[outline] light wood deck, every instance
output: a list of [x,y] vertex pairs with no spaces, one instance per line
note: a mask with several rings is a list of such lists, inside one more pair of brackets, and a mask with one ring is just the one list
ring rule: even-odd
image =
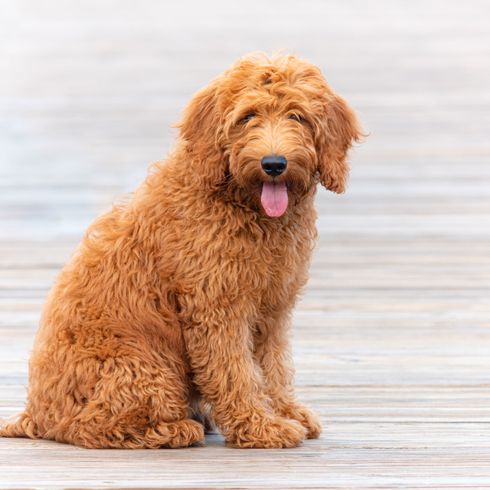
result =
[[134,188],[145,174],[146,165],[169,151],[174,133],[168,129],[191,94],[240,55],[251,50],[287,48],[320,65],[335,88],[354,105],[371,136],[352,156],[352,179],[348,193],[340,197],[321,191],[318,197],[320,240],[306,293],[294,316],[294,342],[299,396],[321,414],[326,429],[322,438],[290,451],[236,450],[225,447],[220,436],[209,437],[205,448],[145,451],[93,451],[42,441],[0,439],[0,488],[164,487],[179,488],[490,488],[490,5],[484,1],[318,1],[176,2],[170,2],[62,1],[30,2],[2,2],[0,21],[0,417],[17,413],[24,404],[28,356],[43,300],[55,276],[91,220],[120,195]]

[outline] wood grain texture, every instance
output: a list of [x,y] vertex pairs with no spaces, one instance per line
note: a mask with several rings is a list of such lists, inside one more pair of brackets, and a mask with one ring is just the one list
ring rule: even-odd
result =
[[176,134],[170,127],[191,95],[240,55],[253,50],[290,50],[320,65],[330,82],[358,111],[370,138],[353,152],[351,185],[344,196],[318,192],[320,238],[311,271],[311,280],[294,316],[294,349],[299,397],[319,411],[326,427],[322,438],[292,450],[236,450],[225,447],[219,435],[208,436],[206,448],[147,451],[92,451],[44,441],[0,439],[0,488],[349,488],[490,488],[490,99],[490,7],[487,1],[309,1],[179,2],[93,0],[1,2],[0,6],[0,417],[17,413],[24,404],[28,357],[42,304],[50,285],[92,219],[144,178],[147,164],[166,155]]

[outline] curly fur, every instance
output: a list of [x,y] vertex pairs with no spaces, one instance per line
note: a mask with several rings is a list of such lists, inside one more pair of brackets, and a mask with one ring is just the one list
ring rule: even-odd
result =
[[[240,447],[293,447],[306,437],[317,438],[322,430],[318,418],[296,400],[293,390],[293,370],[288,343],[289,314],[306,279],[310,256],[316,238],[314,196],[318,181],[334,192],[344,192],[348,171],[346,151],[361,135],[353,111],[328,85],[317,67],[290,56],[270,57],[254,55],[242,59],[195,95],[183,114],[177,146],[167,160],[154,165],[148,177],[126,204],[117,206],[92,223],[75,253],[58,278],[46,302],[30,362],[28,401],[24,412],[0,428],[1,436],[44,438],[91,448],[133,448],[184,447],[203,441],[205,424],[213,421],[230,444]],[[289,199],[287,211],[279,218],[267,217],[260,204],[260,187],[269,178],[260,167],[261,157],[272,152],[288,156],[288,170],[277,179],[286,182]],[[244,120],[252,110],[255,116]]]

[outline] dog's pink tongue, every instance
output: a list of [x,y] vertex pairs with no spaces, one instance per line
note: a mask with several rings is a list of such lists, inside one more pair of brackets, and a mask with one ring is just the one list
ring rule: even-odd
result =
[[285,183],[265,182],[262,187],[261,200],[262,205],[267,215],[271,217],[278,217],[284,214],[288,205],[288,198],[287,189]]

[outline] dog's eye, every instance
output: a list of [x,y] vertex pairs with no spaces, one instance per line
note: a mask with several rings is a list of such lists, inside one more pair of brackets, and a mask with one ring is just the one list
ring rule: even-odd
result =
[[299,122],[303,122],[304,120],[304,119],[300,114],[294,113],[292,113],[288,115],[288,119],[293,120]]
[[239,120],[240,125],[241,124],[245,124],[246,123],[256,116],[256,113],[254,112],[249,112],[243,117]]

